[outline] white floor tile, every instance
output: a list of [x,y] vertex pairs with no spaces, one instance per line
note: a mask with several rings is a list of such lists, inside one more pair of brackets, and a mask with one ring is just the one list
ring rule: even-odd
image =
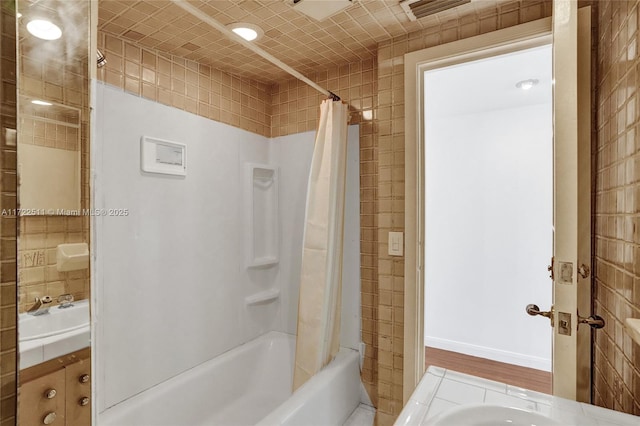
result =
[[364,404],[360,404],[342,426],[373,426],[374,422],[375,412],[374,408]]

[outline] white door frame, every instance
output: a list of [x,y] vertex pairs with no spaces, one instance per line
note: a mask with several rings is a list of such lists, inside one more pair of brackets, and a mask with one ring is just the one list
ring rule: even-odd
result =
[[405,268],[404,325],[403,402],[406,403],[424,373],[424,264],[424,178],[424,130],[422,117],[424,117],[424,72],[428,70],[535,47],[551,43],[552,25],[551,17],[535,21],[407,54],[404,58],[405,86]]

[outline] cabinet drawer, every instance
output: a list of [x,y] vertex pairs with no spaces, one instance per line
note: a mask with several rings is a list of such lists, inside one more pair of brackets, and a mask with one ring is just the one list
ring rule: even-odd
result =
[[20,386],[19,395],[19,405],[18,416],[20,425],[24,425],[35,426],[47,424],[58,425],[65,425],[65,369],[60,369],[59,371],[46,375],[23,384]]
[[89,359],[85,359],[65,367],[66,373],[66,417],[67,425],[80,426],[91,426],[91,382],[90,378],[91,370],[91,364]]

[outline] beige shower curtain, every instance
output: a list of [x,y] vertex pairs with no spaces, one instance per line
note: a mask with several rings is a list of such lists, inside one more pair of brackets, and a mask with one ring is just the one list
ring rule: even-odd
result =
[[342,282],[342,263],[347,134],[348,105],[328,99],[322,102],[319,126],[316,137],[308,186],[298,313],[297,334],[293,390],[297,389],[324,366],[329,363],[338,352],[340,340],[340,321]]

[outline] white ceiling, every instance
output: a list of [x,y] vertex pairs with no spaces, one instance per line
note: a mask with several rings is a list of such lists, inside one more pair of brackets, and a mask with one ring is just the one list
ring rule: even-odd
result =
[[[429,71],[425,71],[425,93],[428,117],[437,117],[474,113],[509,108],[516,108],[525,106],[552,102],[552,56],[551,45],[531,49]],[[539,79],[539,84],[527,91],[516,88],[516,82],[529,79]]]

